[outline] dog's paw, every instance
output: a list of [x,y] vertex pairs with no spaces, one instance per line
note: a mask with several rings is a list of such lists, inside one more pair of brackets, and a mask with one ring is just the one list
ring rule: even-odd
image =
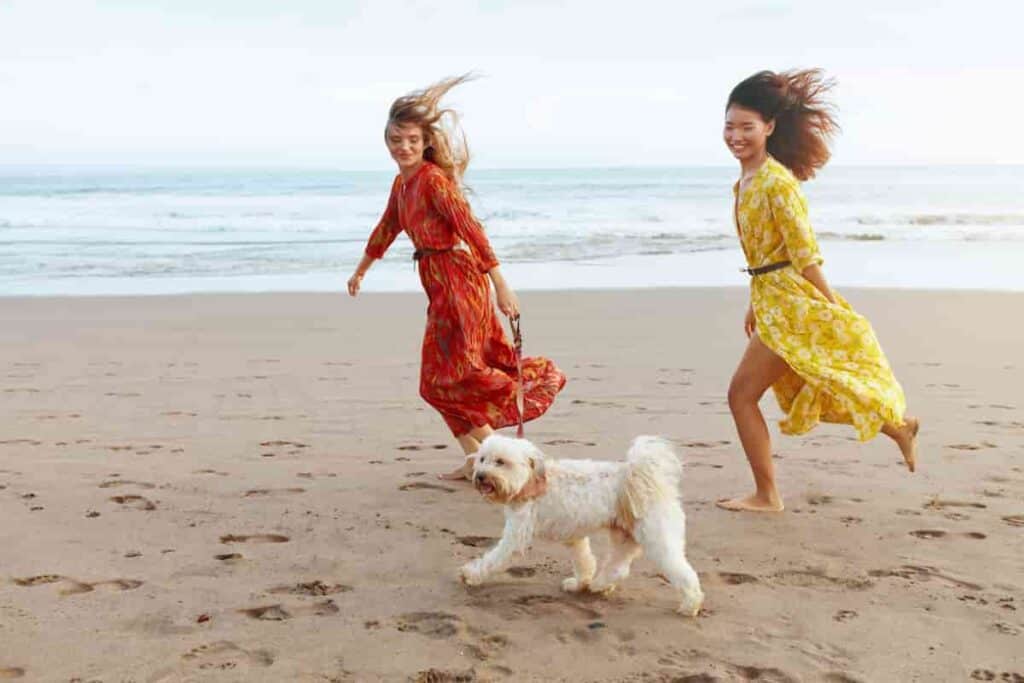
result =
[[576,577],[569,577],[562,581],[561,587],[564,592],[573,593],[577,593],[587,589],[587,583],[581,583]]
[[603,584],[591,584],[589,587],[589,591],[597,595],[606,596],[610,595],[617,589],[617,584],[611,583],[607,583]]
[[468,586],[477,586],[482,584],[484,580],[481,564],[477,559],[462,566],[460,570],[460,578],[462,582]]
[[688,617],[695,618],[698,616],[702,608],[704,600],[704,595],[702,593],[690,599],[685,600],[680,606],[677,611],[681,614]]

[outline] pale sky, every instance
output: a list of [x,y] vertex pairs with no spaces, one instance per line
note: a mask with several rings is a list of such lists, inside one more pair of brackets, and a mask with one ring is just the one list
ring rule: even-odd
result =
[[826,0],[705,2],[622,0],[513,1],[175,0],[0,0],[0,165],[67,164],[251,166],[311,166],[350,169],[391,169],[381,130],[393,98],[444,76],[474,70],[484,77],[453,91],[448,101],[462,112],[477,168],[633,165],[732,165],[720,138],[724,101],[733,85],[756,70],[819,66],[840,81],[834,95],[843,129],[836,146],[836,164],[1024,163],[1024,48],[1020,45],[1024,11],[1018,1],[831,2]]

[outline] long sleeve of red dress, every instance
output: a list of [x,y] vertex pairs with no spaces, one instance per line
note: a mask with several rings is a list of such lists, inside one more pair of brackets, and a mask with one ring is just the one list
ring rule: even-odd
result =
[[393,183],[387,206],[383,215],[372,232],[364,253],[375,259],[381,259],[402,229],[399,221],[398,208],[398,197],[401,179],[399,175]]
[[482,227],[473,215],[470,206],[462,194],[443,173],[434,173],[429,176],[427,187],[433,207],[451,226],[456,236],[468,246],[478,262],[481,272],[485,273],[499,265],[499,263]]

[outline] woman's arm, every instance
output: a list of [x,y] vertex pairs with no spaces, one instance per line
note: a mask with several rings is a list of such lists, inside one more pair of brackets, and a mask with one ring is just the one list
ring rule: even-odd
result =
[[822,268],[816,263],[806,266],[801,272],[802,276],[813,284],[822,294],[828,301],[834,304],[837,302],[833,293],[825,278]]
[[350,296],[354,297],[358,294],[363,277],[376,259],[368,254],[364,254],[352,275],[349,279],[347,285]]
[[516,317],[519,313],[519,305],[517,297],[509,286],[500,270],[500,266],[496,265],[487,271],[495,288],[498,308],[501,312],[510,317]]

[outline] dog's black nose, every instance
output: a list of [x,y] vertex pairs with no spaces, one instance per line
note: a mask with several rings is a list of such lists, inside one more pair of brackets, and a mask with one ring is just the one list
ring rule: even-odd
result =
[[479,484],[483,483],[484,479],[484,475],[479,474],[474,477],[474,480],[475,484]]

